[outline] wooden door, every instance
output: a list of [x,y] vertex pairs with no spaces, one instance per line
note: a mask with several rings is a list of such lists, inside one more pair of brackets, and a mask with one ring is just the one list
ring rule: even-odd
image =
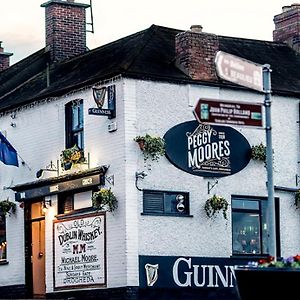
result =
[[42,213],[42,203],[39,202],[31,204],[31,253],[32,275],[32,280],[33,298],[41,298],[45,297],[45,221],[44,217]]

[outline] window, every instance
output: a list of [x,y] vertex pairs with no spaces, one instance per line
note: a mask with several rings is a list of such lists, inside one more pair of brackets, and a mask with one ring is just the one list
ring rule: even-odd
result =
[[84,145],[83,134],[83,101],[82,99],[78,99],[70,102],[66,104],[65,108],[66,124],[66,148],[70,148],[74,146],[75,145],[77,145],[79,149],[83,150]]
[[62,194],[58,194],[58,214],[65,214],[70,212],[74,210],[74,194],[70,193],[60,193]]
[[[233,254],[246,254],[265,255],[269,253],[268,247],[267,224],[267,207],[268,203],[267,198],[236,197],[232,197],[232,236]],[[275,206],[278,213],[278,200]]]
[[161,191],[143,190],[143,214],[160,215],[186,216],[189,215],[189,194],[185,192],[175,192]]
[[6,234],[6,224],[5,215],[1,213],[0,214],[0,262],[6,260],[7,249]]

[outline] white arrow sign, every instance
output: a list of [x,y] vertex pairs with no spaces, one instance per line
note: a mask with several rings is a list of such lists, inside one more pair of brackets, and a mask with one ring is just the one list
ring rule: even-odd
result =
[[263,66],[247,60],[227,53],[222,51],[218,51],[215,58],[215,62],[217,73],[219,77],[226,80],[243,86],[263,92],[264,91],[263,86]]

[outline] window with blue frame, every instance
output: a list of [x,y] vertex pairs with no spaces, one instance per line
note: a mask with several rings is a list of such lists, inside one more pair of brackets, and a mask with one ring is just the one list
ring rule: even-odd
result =
[[81,99],[76,99],[66,104],[65,109],[65,117],[66,123],[65,121],[66,129],[66,148],[70,148],[74,146],[75,145],[77,145],[79,149],[83,150],[84,148],[84,138],[83,115],[83,100]]
[[[250,255],[268,255],[269,250],[268,247],[268,237],[267,222],[268,202],[267,198],[243,197],[233,196],[231,205],[232,207],[232,251],[233,255],[243,254]],[[275,199],[276,214],[278,217],[278,199]],[[276,218],[277,226],[279,222],[278,218]],[[276,228],[278,238],[278,226]]]

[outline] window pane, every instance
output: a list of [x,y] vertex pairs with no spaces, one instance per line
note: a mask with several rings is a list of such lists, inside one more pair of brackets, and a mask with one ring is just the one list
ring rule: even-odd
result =
[[259,210],[259,201],[251,200],[237,199],[233,199],[232,202],[232,208],[239,209],[244,209]]
[[260,228],[260,221],[259,214],[248,213],[238,212],[232,212],[233,230],[233,253],[236,254],[240,253],[249,254],[257,254],[261,253]]
[[7,245],[6,238],[6,227],[5,216],[2,214],[0,214],[0,261],[2,260],[6,260]]

